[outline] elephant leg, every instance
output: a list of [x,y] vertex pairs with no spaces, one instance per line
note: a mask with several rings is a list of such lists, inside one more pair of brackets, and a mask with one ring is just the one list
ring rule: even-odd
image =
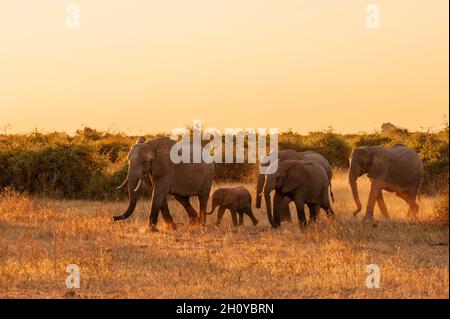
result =
[[402,192],[397,192],[395,193],[399,198],[403,199],[409,206],[410,200],[409,202],[409,198],[406,193]]
[[238,226],[237,215],[237,213],[235,209],[233,208],[230,209],[230,210],[233,223],[233,226],[236,227]]
[[320,209],[320,205],[318,208],[316,204],[307,204],[310,214],[310,221],[315,222],[317,221],[317,218],[319,214]]
[[382,188],[380,183],[374,180],[371,185],[370,189],[369,196],[366,208],[366,213],[364,219],[364,220],[368,222],[373,220],[374,209],[375,203],[381,192]]
[[174,198],[182,205],[189,217],[190,222],[191,221],[196,219],[197,217],[197,213],[190,203],[189,201],[189,197],[186,197],[178,195],[174,195]]
[[225,208],[221,206],[220,206],[218,210],[217,220],[216,225],[219,226],[220,226],[221,221],[225,212]]
[[412,189],[408,192],[410,199],[410,203],[411,216],[414,218],[416,218],[419,210],[419,205],[418,205],[416,200],[420,200],[419,196],[419,192],[420,186]]
[[417,203],[415,201],[415,197],[413,197],[407,193],[405,192],[397,192],[396,195],[404,200],[409,206],[408,212],[407,215],[409,217],[414,217],[417,215],[418,207]]
[[410,206],[408,212],[408,216],[416,219],[419,208],[419,207],[416,201],[417,194],[411,194],[409,195],[410,199]]
[[151,231],[157,231],[156,225],[157,225],[159,213],[160,212],[162,203],[164,199],[164,195],[154,192],[154,194],[152,198],[152,203],[150,213],[149,222],[149,226]]
[[177,229],[176,228],[176,226],[170,213],[168,206],[167,198],[162,202],[161,207],[161,212],[164,220],[169,227],[173,230]]
[[329,196],[328,189],[325,189],[323,192],[321,201],[322,202],[318,205],[317,210],[318,215],[320,212],[320,208],[322,208],[326,213],[328,218],[333,218],[335,217],[335,213],[330,202],[330,198]]
[[326,212],[328,217],[330,218],[334,218],[335,217],[335,213],[332,207],[331,206],[331,205],[327,206],[324,206],[322,207],[325,211]]
[[298,199],[294,201],[296,207],[299,224],[300,227],[302,228],[306,227],[307,223],[305,213],[304,207],[304,203],[302,199]]
[[273,227],[275,228],[280,226],[281,222],[281,212],[284,196],[280,193],[276,191],[274,196],[273,199]]
[[390,217],[386,206],[382,192],[381,190],[380,193],[377,199],[377,203],[380,210],[383,215],[386,219],[390,219]]
[[242,212],[238,212],[239,216],[239,226],[245,225],[244,224],[244,215],[243,217],[244,213]]
[[195,223],[197,219],[197,213],[190,203],[189,198],[190,197],[186,197],[178,195],[174,195],[175,199],[181,204],[187,213],[189,217],[190,225],[195,224]]
[[199,211],[199,215],[198,219],[202,226],[203,224],[203,227],[206,223],[206,214],[207,204],[209,196],[209,191],[207,194],[203,194],[198,196],[200,209]]
[[258,220],[254,215],[251,207],[248,207],[245,212],[249,216],[252,221],[252,222],[255,227],[259,222]]
[[284,197],[282,205],[281,221],[292,222],[291,214],[290,211],[289,206],[290,200],[288,197]]

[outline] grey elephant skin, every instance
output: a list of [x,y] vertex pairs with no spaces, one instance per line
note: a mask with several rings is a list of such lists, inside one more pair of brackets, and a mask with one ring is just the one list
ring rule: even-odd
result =
[[227,188],[219,188],[213,193],[212,198],[212,207],[210,212],[207,212],[207,214],[212,214],[219,206],[216,225],[219,226],[226,209],[230,210],[232,218],[233,224],[236,228],[237,224],[237,213],[239,216],[239,225],[244,225],[244,214],[246,214],[251,220],[254,226],[258,225],[258,221],[253,213],[251,204],[252,200],[250,192],[244,187],[238,186],[239,187]]
[[[155,231],[160,210],[164,220],[171,228],[175,229],[176,227],[168,208],[167,198],[168,194],[172,194],[178,202],[182,204],[188,215],[191,223],[199,222],[205,225],[206,219],[206,209],[214,174],[214,164],[200,163],[173,163],[170,157],[170,151],[172,147],[176,142],[166,137],[156,139],[147,141],[141,136],[132,147],[128,155],[128,159],[129,165],[127,177],[120,187],[127,185],[129,197],[129,206],[123,214],[114,217],[114,221],[126,219],[132,214],[135,209],[138,198],[138,190],[143,178],[150,176],[153,185],[153,189],[149,222],[150,230]],[[188,201],[191,196],[197,196],[199,200],[200,212],[198,214]]]
[[[331,206],[329,194],[328,190],[329,186],[329,180],[324,168],[317,161],[311,160],[286,160],[278,164],[278,169],[275,174],[266,175],[266,179],[264,187],[264,195],[267,196],[274,190],[273,205],[274,212],[273,219],[273,227],[279,227],[281,222],[281,214],[289,203],[290,201],[294,201],[296,208],[300,227],[306,226],[307,222],[304,209],[304,205],[308,205],[311,220],[315,221],[322,207],[329,216],[334,216],[334,212]],[[289,199],[287,202],[285,198]]]
[[[264,158],[261,162],[260,166],[268,166],[269,164],[268,157],[277,158],[279,163],[281,163],[286,160],[311,160],[315,161],[321,165],[324,169],[328,178],[329,182],[329,187],[332,200],[334,201],[334,197],[331,186],[331,181],[333,173],[332,168],[330,164],[326,158],[322,155],[316,152],[310,150],[302,152],[298,152],[294,150],[288,149],[290,150],[284,150],[272,153]],[[261,201],[265,178],[265,174],[260,174],[258,175],[256,191],[257,196],[256,201],[256,208],[261,209]],[[272,211],[270,195],[264,195],[268,220],[271,225],[273,224],[272,217]],[[291,221],[291,215],[289,209],[288,202],[284,204],[285,210],[281,214],[281,220]],[[288,198],[285,199],[287,202]]]
[[423,165],[417,153],[412,149],[401,144],[398,144],[391,147],[385,147],[377,146],[369,147],[365,146],[354,149],[350,157],[350,166],[348,175],[353,197],[357,208],[352,215],[356,216],[362,209],[362,205],[359,197],[357,185],[357,178],[365,174],[371,179],[370,191],[366,209],[365,220],[369,221],[373,220],[373,216],[375,203],[377,203],[384,217],[389,218],[389,214],[382,193],[383,190],[394,193],[401,198],[409,205],[408,216],[416,217],[418,210],[418,206],[416,202],[423,179]]

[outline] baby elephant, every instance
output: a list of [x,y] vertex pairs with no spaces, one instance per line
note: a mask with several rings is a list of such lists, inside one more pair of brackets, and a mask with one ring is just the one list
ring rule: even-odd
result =
[[217,219],[217,226],[219,226],[221,222],[223,216],[226,209],[230,210],[234,226],[237,227],[237,214],[239,214],[239,225],[243,225],[243,217],[244,213],[248,215],[252,221],[254,226],[258,225],[258,221],[255,217],[252,211],[251,205],[251,201],[252,201],[250,192],[244,187],[240,186],[232,188],[220,188],[215,191],[212,197],[212,208],[210,212],[207,212],[208,215],[212,214],[219,205],[219,209]]

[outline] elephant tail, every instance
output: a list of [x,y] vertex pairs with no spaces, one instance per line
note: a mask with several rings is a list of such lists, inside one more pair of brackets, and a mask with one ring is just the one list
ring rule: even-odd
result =
[[423,185],[423,176],[421,176],[418,184],[417,194],[417,198],[420,204],[421,199],[420,192],[421,194],[421,189]]
[[420,195],[421,193],[421,188],[422,184],[421,182],[418,188],[417,194],[417,198],[420,204],[421,201],[421,197]]
[[334,194],[332,190],[332,187],[331,182],[330,180],[329,187],[330,191],[330,195],[332,203],[336,202],[335,201]]

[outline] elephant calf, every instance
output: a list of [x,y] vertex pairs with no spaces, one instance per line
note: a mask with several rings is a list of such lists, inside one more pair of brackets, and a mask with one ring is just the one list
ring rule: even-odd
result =
[[239,214],[239,225],[243,225],[243,215],[246,214],[249,216],[252,221],[254,226],[258,225],[258,221],[255,217],[252,211],[251,202],[252,201],[250,192],[244,187],[239,186],[232,188],[220,188],[215,191],[212,197],[212,208],[210,212],[207,212],[208,215],[212,214],[219,205],[219,209],[217,219],[217,226],[219,226],[221,222],[223,216],[226,209],[230,210],[234,226],[237,227],[237,214]]

